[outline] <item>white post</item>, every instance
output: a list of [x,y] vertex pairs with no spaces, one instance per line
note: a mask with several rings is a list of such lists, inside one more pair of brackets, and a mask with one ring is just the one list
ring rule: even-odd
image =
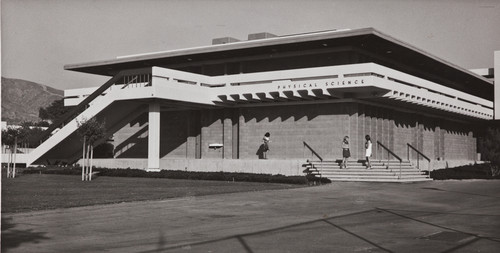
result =
[[496,120],[500,119],[500,51],[495,51],[494,54],[494,119]]
[[159,167],[160,159],[160,104],[156,101],[149,104],[149,111],[148,134],[148,171],[159,171],[160,165]]
[[91,152],[90,155],[90,159],[89,174],[89,181],[93,180],[92,179],[92,163],[93,159],[92,161],[93,157],[93,147],[91,144],[90,149],[91,149],[90,152]]
[[86,156],[87,164],[85,172],[85,181],[88,181],[88,173],[90,169],[89,168],[89,164],[90,150],[90,146],[88,143],[86,150]]
[[13,164],[12,173],[12,178],[15,178],[16,168],[16,161],[17,145],[17,136],[13,139],[15,139],[14,148]]
[[86,138],[84,135],[83,144],[82,153],[83,151],[82,158],[82,181],[84,181],[84,177],[85,161],[85,150],[86,142]]
[[10,146],[9,148],[8,160],[7,167],[7,178],[10,178],[11,168],[10,168],[12,161],[12,149]]

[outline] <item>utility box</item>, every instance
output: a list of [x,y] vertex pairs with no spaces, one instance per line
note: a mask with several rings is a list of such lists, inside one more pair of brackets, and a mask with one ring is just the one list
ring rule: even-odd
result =
[[235,38],[229,37],[222,37],[220,38],[214,38],[212,41],[212,45],[225,44],[241,41]]
[[276,37],[278,36],[267,32],[262,32],[260,33],[253,33],[248,35],[248,40],[254,40],[270,38]]

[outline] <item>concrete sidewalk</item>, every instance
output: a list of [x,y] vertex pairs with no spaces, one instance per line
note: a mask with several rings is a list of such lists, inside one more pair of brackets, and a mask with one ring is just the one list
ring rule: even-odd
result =
[[160,201],[137,202],[6,215],[2,215],[2,252],[258,252],[500,252],[500,180],[470,180],[464,181],[437,181],[407,184],[389,183],[334,183],[330,185],[295,189],[240,193],[182,198]]

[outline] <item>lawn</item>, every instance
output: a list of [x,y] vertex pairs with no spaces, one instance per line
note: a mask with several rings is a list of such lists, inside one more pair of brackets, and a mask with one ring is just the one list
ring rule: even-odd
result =
[[14,179],[8,179],[2,174],[2,190],[1,213],[9,213],[72,207],[149,200],[158,200],[170,198],[186,197],[239,192],[285,189],[304,187],[304,185],[276,184],[270,183],[236,182],[191,180],[152,178],[110,177],[101,176],[90,182],[81,182],[81,176],[44,174],[23,174]]

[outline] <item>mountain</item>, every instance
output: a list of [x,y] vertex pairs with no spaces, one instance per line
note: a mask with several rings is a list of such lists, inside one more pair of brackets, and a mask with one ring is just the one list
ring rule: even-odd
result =
[[16,124],[25,121],[39,121],[38,113],[40,107],[45,107],[51,104],[55,100],[63,98],[63,91],[44,85],[24,80],[1,77],[1,105],[2,111],[1,120],[6,121],[10,124]]

